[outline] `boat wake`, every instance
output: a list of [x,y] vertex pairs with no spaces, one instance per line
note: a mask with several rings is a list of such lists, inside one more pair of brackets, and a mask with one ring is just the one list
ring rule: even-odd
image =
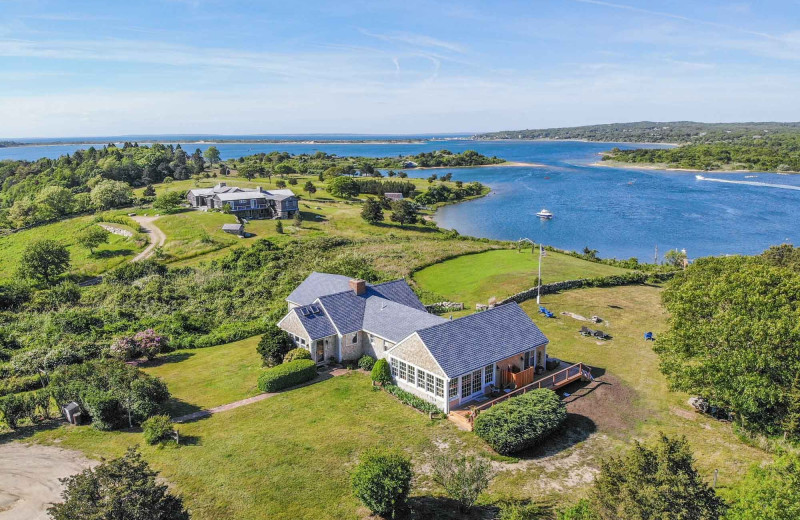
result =
[[724,183],[756,186],[774,188],[792,190],[800,191],[800,186],[767,183],[755,181],[749,181],[735,180],[712,178],[705,177],[700,175],[695,175],[696,179],[702,181],[707,181]]

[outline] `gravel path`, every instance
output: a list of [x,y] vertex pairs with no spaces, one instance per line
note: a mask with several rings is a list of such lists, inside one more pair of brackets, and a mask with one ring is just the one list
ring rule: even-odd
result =
[[94,466],[98,462],[89,460],[80,453],[43,445],[29,445],[16,442],[0,444],[0,520],[44,520],[49,518],[46,511],[52,503],[60,501],[62,486],[58,479],[78,473],[88,467]]
[[133,258],[130,262],[135,262],[149,258],[153,254],[156,247],[163,246],[167,237],[153,222],[159,217],[139,216],[130,217],[139,224],[150,236],[150,243],[144,250]]
[[[261,401],[275,396],[284,392],[276,392],[272,393],[264,393],[248,398],[211,408],[202,410],[186,415],[175,418],[172,420],[177,423],[189,422],[213,415],[217,413],[226,411]],[[353,371],[341,368],[337,368],[332,370],[321,372],[318,377],[311,381],[293,387],[286,390],[291,390],[319,382],[329,378],[344,375]]]

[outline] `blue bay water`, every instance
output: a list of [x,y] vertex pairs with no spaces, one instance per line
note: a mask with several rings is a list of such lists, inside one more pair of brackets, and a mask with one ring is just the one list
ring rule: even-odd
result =
[[[661,254],[672,248],[686,248],[690,257],[737,253],[752,254],[784,242],[800,244],[800,192],[768,187],[697,181],[693,173],[596,167],[589,164],[598,160],[597,154],[615,145],[607,143],[496,141],[455,140],[397,144],[337,143],[292,144],[284,143],[255,144],[241,143],[216,144],[224,159],[277,150],[293,153],[312,153],[319,150],[340,155],[385,156],[414,154],[444,148],[457,152],[469,149],[513,161],[539,163],[543,167],[489,167],[452,170],[454,180],[477,180],[492,187],[491,195],[483,198],[442,208],[435,217],[439,225],[468,235],[513,240],[525,237],[561,248],[579,250],[586,246],[598,250],[601,256],[623,258],[634,256],[651,262],[656,244]],[[0,148],[0,159],[35,159],[45,156],[54,158],[86,146],[75,144]],[[705,174],[710,177],[800,186],[800,176],[759,173]],[[556,217],[549,221],[540,221],[534,214],[542,208],[550,209]],[[426,177],[432,173],[443,174],[448,170],[410,170],[409,176]],[[186,144],[182,147],[190,153],[196,148],[204,150],[211,144]],[[372,136],[346,136],[351,139],[364,139]],[[346,137],[324,136],[328,139]]]

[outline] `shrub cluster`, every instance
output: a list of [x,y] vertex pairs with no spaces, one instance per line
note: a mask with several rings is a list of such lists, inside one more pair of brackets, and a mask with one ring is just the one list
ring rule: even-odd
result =
[[40,391],[23,394],[13,394],[0,398],[0,416],[8,428],[15,429],[21,419],[28,418],[31,423],[36,423],[42,420],[50,418],[50,393],[46,390],[38,390]]
[[133,336],[125,336],[117,338],[110,348],[110,352],[113,357],[123,360],[130,360],[145,357],[149,360],[154,359],[158,354],[168,352],[169,348],[167,338],[157,333],[152,329],[147,329],[137,333]]
[[391,383],[392,379],[390,366],[386,359],[380,359],[375,362],[371,372],[371,378],[373,382],[381,385],[385,385]]
[[304,359],[309,361],[311,358],[310,352],[304,348],[297,347],[293,349],[286,353],[283,359],[283,363],[288,363],[292,361]]
[[351,477],[351,484],[355,495],[373,513],[381,516],[394,518],[397,511],[404,505],[409,493],[413,474],[410,458],[396,452],[369,451],[361,456],[360,461]]
[[77,402],[83,411],[90,416],[94,427],[101,430],[107,430],[140,423],[159,412],[163,404],[169,399],[170,395],[165,384],[157,378],[152,377],[131,366],[116,360],[105,360],[88,362],[78,365],[60,366],[52,375],[49,388],[57,404],[61,406],[72,401]]
[[149,418],[142,423],[143,435],[145,442],[152,445],[171,438],[173,432],[172,419],[167,415],[156,415]]
[[396,397],[402,402],[419,410],[426,413],[439,413],[441,410],[433,404],[423,399],[392,384],[388,384],[383,387],[387,392]]
[[259,376],[258,383],[258,388],[263,392],[274,392],[309,381],[313,379],[317,376],[317,370],[315,361],[307,359],[301,359],[282,364],[266,370]]
[[566,420],[566,407],[556,393],[548,389],[536,389],[517,397],[513,397],[482,412],[475,418],[474,432],[500,454],[509,454],[533,447],[557,429]]
[[364,370],[371,371],[374,366],[376,361],[374,357],[367,355],[363,355],[358,361],[358,367]]

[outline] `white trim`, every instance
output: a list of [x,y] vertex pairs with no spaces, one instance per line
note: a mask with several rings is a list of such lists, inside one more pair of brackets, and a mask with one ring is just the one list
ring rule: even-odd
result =
[[[408,381],[392,375],[396,382],[401,381],[417,390],[420,390],[437,401],[441,401],[446,405],[448,401],[448,378],[434,374],[428,370],[419,368],[417,365],[395,356],[391,356],[398,361],[398,375],[399,373],[399,362],[404,362],[407,366],[414,367],[415,371],[415,381],[413,384],[408,382]],[[417,383],[420,372],[434,376],[434,392],[432,393],[427,391],[427,386],[419,387]],[[444,384],[443,396],[441,397],[436,396],[435,391],[436,390],[435,383],[436,378],[442,380]],[[387,359],[387,362],[391,365],[391,359]]]
[[384,353],[388,356],[392,350],[413,336],[416,335],[430,356],[434,361],[436,365],[444,376],[445,378],[449,377],[429,349],[422,338],[418,335],[418,331],[416,331],[410,335],[399,342],[395,344],[396,345]]
[[[296,312],[292,310],[277,323],[277,326],[287,334],[292,334],[285,330],[281,325],[291,314]],[[309,342],[313,341],[308,331],[304,326],[302,322],[299,318],[299,316],[297,316],[300,325],[302,329],[306,334],[305,339]]]

